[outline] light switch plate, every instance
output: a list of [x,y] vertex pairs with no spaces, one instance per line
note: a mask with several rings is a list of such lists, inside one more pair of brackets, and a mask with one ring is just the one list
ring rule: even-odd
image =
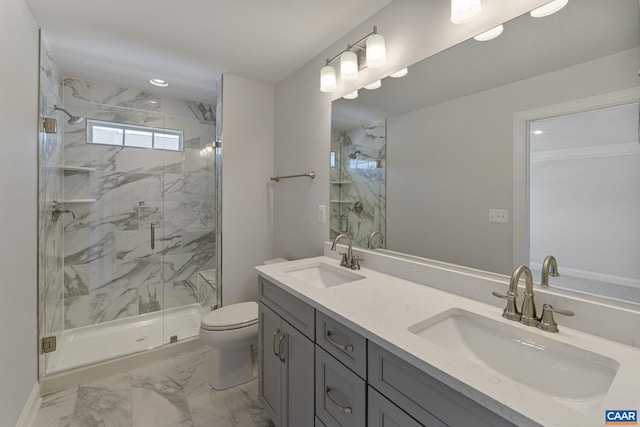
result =
[[322,223],[326,223],[326,205],[319,205],[318,208],[318,222]]
[[508,223],[509,219],[508,210],[496,209],[490,209],[489,212],[489,222],[502,223]]

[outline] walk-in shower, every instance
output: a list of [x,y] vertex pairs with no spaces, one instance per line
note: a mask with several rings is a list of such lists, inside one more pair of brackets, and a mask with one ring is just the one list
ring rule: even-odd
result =
[[68,77],[60,77],[52,54],[43,39],[41,58],[41,93],[40,112],[43,117],[58,119],[57,133],[40,132],[39,189],[39,330],[42,345],[40,372],[45,376],[163,346],[197,336],[202,314],[220,304],[217,239],[219,150],[209,150],[216,139],[215,105],[162,97],[145,91]]

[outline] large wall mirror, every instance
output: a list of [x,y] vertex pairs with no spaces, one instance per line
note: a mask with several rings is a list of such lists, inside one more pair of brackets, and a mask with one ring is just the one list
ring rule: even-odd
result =
[[375,239],[374,248],[510,275],[515,265],[526,263],[537,273],[545,255],[557,257],[561,277],[552,278],[551,286],[565,287],[640,304],[640,145],[638,141],[638,100],[640,96],[640,6],[637,0],[573,0],[558,13],[539,19],[526,14],[504,24],[504,34],[490,41],[468,40],[411,66],[406,77],[383,79],[380,89],[359,89],[357,99],[337,99],[332,106],[331,177],[331,239],[341,232],[351,234],[356,245],[367,246],[370,233],[381,230],[387,239]]

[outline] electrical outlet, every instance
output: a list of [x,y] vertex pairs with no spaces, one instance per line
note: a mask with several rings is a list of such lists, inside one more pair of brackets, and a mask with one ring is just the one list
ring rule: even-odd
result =
[[318,208],[318,222],[322,223],[326,223],[326,205],[319,205]]
[[489,222],[502,223],[508,223],[509,221],[508,214],[508,210],[496,209],[490,209],[489,212]]

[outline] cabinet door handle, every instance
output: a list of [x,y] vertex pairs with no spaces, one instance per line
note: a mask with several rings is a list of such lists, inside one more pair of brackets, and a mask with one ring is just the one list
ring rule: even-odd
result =
[[285,334],[281,334],[278,341],[278,356],[281,362],[283,363],[285,362],[285,358],[283,352],[283,347],[282,349],[283,343],[283,341],[285,337]]
[[[276,348],[276,336],[280,334],[280,330],[279,328],[274,332],[273,337],[272,344],[274,355],[276,355],[279,359],[280,357],[280,356],[277,349]],[[279,350],[279,347],[278,348]]]
[[151,249],[154,250],[155,248],[155,224],[153,223],[152,222],[150,226],[151,242]]
[[331,395],[330,392],[331,391],[329,387],[326,387],[326,393],[325,393],[327,398],[331,404],[344,413],[348,414],[352,414],[352,409],[353,408],[340,405]]
[[326,335],[326,339],[335,347],[343,351],[352,352],[353,352],[353,347],[354,346],[341,343],[333,338],[331,336],[331,332],[327,330]]

